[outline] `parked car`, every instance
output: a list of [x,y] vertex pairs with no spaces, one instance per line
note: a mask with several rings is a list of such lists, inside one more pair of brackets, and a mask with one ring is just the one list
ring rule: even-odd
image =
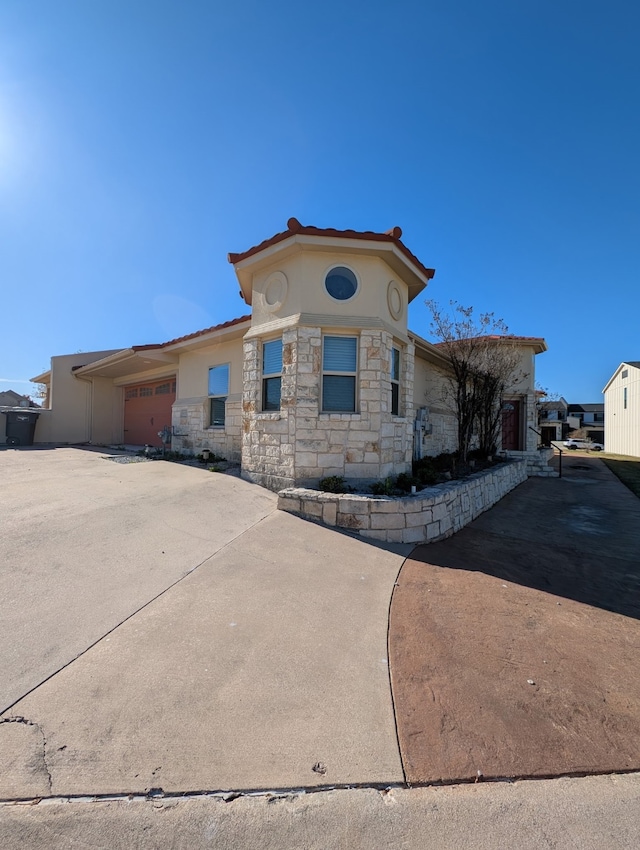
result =
[[583,439],[568,438],[568,439],[564,441],[564,446],[570,450],[575,450],[579,449],[583,450],[600,451],[604,450],[604,446],[602,444]]

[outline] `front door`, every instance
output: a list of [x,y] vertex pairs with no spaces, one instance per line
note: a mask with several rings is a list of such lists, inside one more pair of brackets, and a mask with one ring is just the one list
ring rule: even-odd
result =
[[513,451],[521,450],[521,400],[508,400],[503,403],[502,410],[502,450]]

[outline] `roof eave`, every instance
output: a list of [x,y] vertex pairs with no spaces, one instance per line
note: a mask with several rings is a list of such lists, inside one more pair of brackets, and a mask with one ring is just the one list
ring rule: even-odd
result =
[[234,266],[241,290],[241,295],[247,304],[251,306],[253,274],[273,264],[276,259],[280,260],[309,249],[316,251],[333,252],[337,250],[343,253],[380,256],[409,286],[409,302],[422,292],[435,274],[435,269],[420,269],[395,242],[387,240],[363,239],[330,235],[321,235],[298,233],[289,235],[242,259],[234,261],[235,254],[229,254],[229,260]]
[[235,324],[182,340],[177,340],[175,343],[165,344],[163,350],[169,352],[175,352],[199,349],[217,342],[221,342],[235,337],[244,335],[251,325],[251,319],[249,318],[244,321],[235,323]]

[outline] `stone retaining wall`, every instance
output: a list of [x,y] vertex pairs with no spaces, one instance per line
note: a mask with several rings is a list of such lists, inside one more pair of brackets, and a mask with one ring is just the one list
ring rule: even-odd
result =
[[475,474],[464,480],[449,482],[428,488],[416,494],[398,498],[326,493],[303,488],[287,488],[278,493],[278,508],[326,524],[356,531],[363,537],[387,542],[414,543],[432,542],[451,536],[497,502],[510,491],[527,479],[527,466],[525,461],[512,461]]

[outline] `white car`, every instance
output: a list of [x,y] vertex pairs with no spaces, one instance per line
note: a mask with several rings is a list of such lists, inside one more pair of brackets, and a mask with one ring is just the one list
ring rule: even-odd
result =
[[602,444],[583,439],[576,439],[570,438],[564,441],[564,446],[570,450],[576,450],[580,449],[583,450],[600,451],[604,450],[604,446]]

